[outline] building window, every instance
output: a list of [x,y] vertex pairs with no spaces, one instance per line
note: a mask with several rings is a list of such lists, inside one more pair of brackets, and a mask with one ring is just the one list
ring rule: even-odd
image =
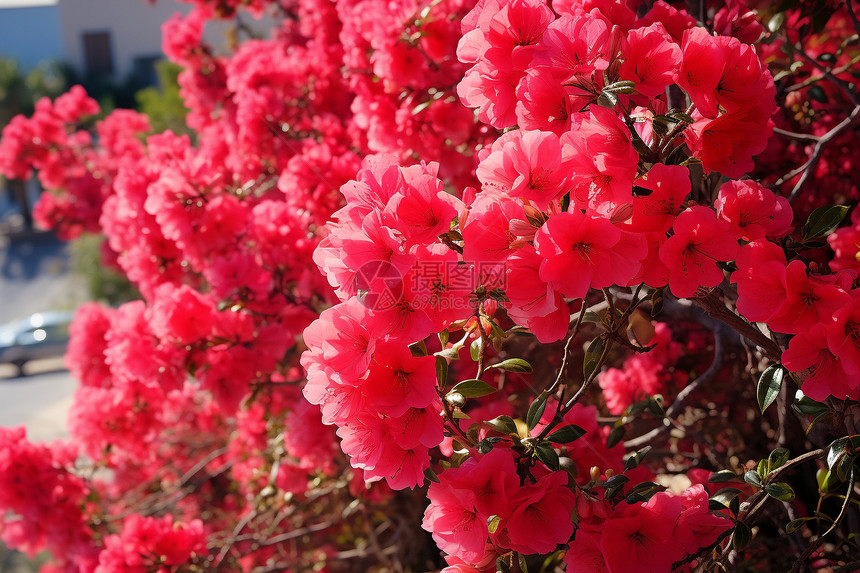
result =
[[133,65],[133,71],[135,80],[138,86],[143,87],[158,86],[159,80],[156,65],[164,57],[160,55],[152,55],[150,56],[143,56],[134,58]]
[[94,33],[85,33],[82,35],[84,48],[85,72],[88,77],[112,76],[114,70],[110,36],[110,32],[98,32]]

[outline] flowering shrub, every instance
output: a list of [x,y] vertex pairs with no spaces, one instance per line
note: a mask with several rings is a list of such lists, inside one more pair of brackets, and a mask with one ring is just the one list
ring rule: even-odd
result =
[[[860,116],[856,86],[849,83],[860,25],[850,5],[751,10],[740,0],[692,12],[665,2],[501,0],[420,2],[196,1],[191,13],[165,24],[165,53],[184,68],[179,78],[194,138],[150,131],[145,116],[119,109],[88,130],[81,122],[99,107],[79,88],[10,123],[0,143],[0,168],[8,177],[27,177],[34,168],[46,189],[36,217],[66,238],[101,229],[114,261],[144,297],[113,310],[91,303],[78,311],[66,362],[81,384],[70,413],[70,443],[29,444],[20,429],[0,433],[2,539],[31,552],[48,549],[56,561],[45,570],[112,571],[530,571],[608,572],[850,570],[857,541],[850,536],[858,478],[860,366],[856,214],[841,228],[856,190],[850,182],[822,194],[810,192],[815,170],[838,160],[829,152]],[[250,39],[223,56],[200,42],[207,20],[239,21],[243,11],[282,18],[270,39]],[[841,100],[821,113],[808,107],[813,133],[783,129],[792,94],[828,85]],[[804,164],[796,141],[815,143]],[[800,80],[805,61],[819,72]]]

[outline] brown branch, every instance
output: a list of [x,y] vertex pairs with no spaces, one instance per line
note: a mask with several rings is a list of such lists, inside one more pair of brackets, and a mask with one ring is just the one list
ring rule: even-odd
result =
[[[827,450],[823,449],[818,449],[804,454],[787,462],[779,468],[771,472],[762,483],[762,489],[751,496],[747,503],[751,505],[755,502],[755,506],[749,511],[737,517],[739,521],[744,521],[747,525],[752,526],[758,516],[773,498],[766,493],[765,486],[773,482],[790,469],[807,461],[820,458],[826,455]],[[717,561],[721,563],[727,559],[732,551],[732,544],[729,543]]]
[[[826,78],[826,76],[810,76],[810,77],[785,89],[785,93],[789,93],[800,90]],[[860,61],[860,55],[857,55],[844,65],[833,69],[831,73],[835,75],[841,74],[852,69],[854,65]]]
[[859,104],[857,96],[851,89],[849,83],[835,76],[830,68],[824,66],[814,58],[808,55],[799,44],[794,47],[800,56],[819,70],[826,78],[843,92],[847,96],[848,100],[856,106]]
[[789,202],[793,202],[802,190],[813,174],[815,168],[822,157],[825,146],[833,139],[843,131],[852,125],[860,116],[860,105],[856,105],[850,115],[824,135],[820,137],[816,143],[810,158],[803,167],[803,174],[789,195]]
[[852,0],[847,0],[847,6],[850,17],[854,25],[854,27],[858,34],[860,34],[860,20],[855,13],[853,4]]
[[[699,549],[680,560],[673,563],[672,571],[676,570],[685,564],[697,559],[703,554],[720,546],[725,539],[733,534],[734,528],[723,531],[714,543]],[[809,460],[823,457],[827,451],[823,449],[818,449],[795,458],[771,473],[765,483],[769,483],[791,468]],[[752,510],[745,513],[742,518],[739,514],[738,519],[747,522],[752,520],[763,510],[770,498],[763,489],[752,495],[746,503],[750,505],[755,504]],[[728,557],[732,550],[732,546],[730,542],[717,561],[721,562]],[[709,561],[705,559],[697,568],[695,573],[700,573]]]
[[799,573],[805,562],[812,554],[823,542],[825,537],[836,529],[846,515],[854,489],[854,471],[852,466],[852,468],[848,482],[848,487],[843,504],[837,517],[829,529],[819,536],[814,542],[810,544],[795,563],[789,573]]
[[778,344],[738,315],[726,307],[721,298],[722,292],[717,288],[712,291],[705,297],[688,299],[694,304],[703,310],[710,316],[724,323],[762,349],[767,357],[776,362],[780,361],[782,350]]
[[680,392],[666,412],[665,423],[643,435],[624,442],[624,448],[629,449],[639,448],[664,433],[668,432],[671,427],[669,421],[680,413],[688,396],[704,384],[708,384],[719,372],[723,363],[723,348],[722,325],[718,324],[714,332],[714,357],[709,368],[689,384]]

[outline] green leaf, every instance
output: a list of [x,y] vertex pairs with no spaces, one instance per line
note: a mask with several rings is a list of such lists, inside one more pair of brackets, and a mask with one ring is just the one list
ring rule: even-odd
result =
[[809,216],[803,228],[802,239],[804,241],[828,235],[837,228],[849,210],[849,207],[840,205],[825,205],[814,210]]
[[661,312],[663,308],[664,296],[664,290],[660,288],[654,291],[651,296],[651,311],[650,313],[652,317],[656,316]]
[[786,15],[785,11],[778,11],[768,20],[767,25],[768,30],[772,33],[776,32],[782,27],[786,20]]
[[475,379],[471,379],[469,380],[463,381],[455,385],[450,392],[458,392],[466,398],[476,398],[489,395],[495,393],[498,389],[481,380]]
[[573,442],[586,434],[586,430],[574,424],[568,424],[548,435],[547,439],[552,442],[561,444]]
[[852,456],[844,455],[836,465],[836,474],[839,479],[844,480],[848,479],[850,473],[856,459],[857,459],[857,455]]
[[591,341],[585,353],[583,363],[583,370],[584,380],[589,380],[598,364],[605,348],[605,342],[603,336],[601,335]]
[[848,437],[844,437],[833,441],[828,447],[828,451],[826,460],[827,462],[828,468],[832,470],[834,466],[845,453],[846,447],[848,443]]
[[751,531],[748,525],[741,521],[737,521],[734,529],[734,533],[732,537],[732,544],[734,549],[740,551],[748,544],[751,539],[752,535]]
[[601,323],[602,319],[599,314],[591,310],[587,310],[583,315],[582,323],[586,323],[590,322],[593,323]]
[[665,418],[665,413],[663,405],[663,400],[662,395],[658,395],[653,396],[649,397],[646,401],[646,409],[654,415],[659,418]]
[[497,572],[502,573],[510,573],[511,569],[510,567],[503,557],[499,557],[496,562],[496,566]]
[[721,470],[716,472],[708,479],[708,483],[721,483],[729,481],[738,478],[737,474],[736,474],[730,470]]
[[452,413],[453,418],[458,419],[467,419],[465,420],[471,419],[469,415],[459,410],[457,410]]
[[428,350],[424,341],[421,340],[408,346],[413,357],[423,357],[429,354]]
[[476,363],[479,359],[483,346],[483,338],[479,337],[471,343],[470,348],[470,353],[471,359]]
[[455,360],[459,360],[459,351],[463,346],[454,346],[454,347],[442,350],[433,354],[436,356],[444,359]]
[[835,470],[827,470],[819,480],[819,489],[824,493],[830,492],[837,488],[843,482],[836,474]]
[[490,368],[498,368],[502,370],[513,372],[527,372],[529,373],[533,371],[532,366],[525,360],[518,358],[511,358],[490,366]]
[[550,469],[554,471],[559,470],[559,457],[552,446],[546,443],[541,443],[535,449],[535,457],[545,464]]
[[444,330],[438,333],[438,337],[441,344],[443,348],[446,346],[449,340],[450,334],[447,329]]
[[652,449],[651,446],[646,446],[632,454],[626,457],[624,465],[624,471],[628,471],[638,466],[641,462],[645,455]]
[[768,473],[767,466],[767,460],[761,459],[756,469],[756,472],[760,479],[764,480]]
[[480,428],[478,423],[472,423],[466,433],[466,436],[471,443],[478,443],[479,439]]
[[478,442],[477,447],[479,453],[485,454],[490,452],[493,449],[494,445],[500,442],[506,441],[505,439],[497,436],[492,436],[481,440]]
[[730,500],[729,506],[729,510],[733,516],[738,516],[740,509],[740,497],[738,496]]
[[501,521],[501,517],[497,515],[493,515],[489,517],[487,522],[489,533],[495,534]]
[[437,381],[440,388],[444,388],[447,384],[448,378],[448,363],[446,359],[442,357],[437,355],[435,359],[435,364]]
[[653,117],[652,123],[652,127],[653,131],[659,135],[663,136],[667,135],[670,130],[676,122],[671,120],[665,116],[661,115]]
[[518,563],[522,573],[528,573],[528,566],[525,557],[522,553],[518,553]]
[[622,490],[625,484],[629,481],[628,477],[622,474],[616,474],[606,480],[604,484],[604,495],[605,499],[611,499],[617,496]]
[[617,445],[623,438],[626,432],[626,426],[620,425],[613,428],[608,435],[606,444],[608,449],[610,449]]
[[544,390],[532,403],[529,408],[527,413],[526,420],[527,426],[529,430],[534,429],[540,421],[545,409],[549,393],[548,391]]
[[495,320],[490,320],[491,332],[491,339],[494,343],[494,347],[501,344],[501,341],[505,338],[506,334],[504,330],[497,324]]
[[809,87],[808,92],[810,99],[817,101],[824,104],[828,103],[829,99],[826,93],[822,87],[816,84]]
[[761,488],[761,479],[756,471],[747,471],[744,475],[744,481],[758,488]]
[[603,93],[622,94],[631,94],[635,93],[635,82],[628,80],[620,80],[603,88]]
[[813,416],[814,417],[829,410],[826,405],[820,402],[818,402],[806,396],[804,396],[796,402],[792,404],[792,408],[801,415]]
[[659,491],[665,490],[666,488],[654,482],[643,482],[635,486],[630,490],[625,498],[625,502],[629,504],[640,502],[647,502],[655,494]]
[[833,523],[833,519],[825,514],[816,512],[815,515],[798,518],[793,520],[786,525],[785,530],[788,535],[798,530],[804,522],[823,520]]
[[767,464],[768,466],[768,473],[783,466],[790,458],[790,452],[786,448],[778,447],[771,452],[768,458]]
[[773,364],[766,369],[760,377],[757,385],[756,396],[758,405],[762,415],[768,407],[776,400],[782,386],[784,376],[787,371],[783,366],[777,364]]
[[709,499],[723,506],[717,509],[728,508],[731,501],[741,493],[741,490],[736,488],[729,487],[721,489]]
[[680,122],[691,124],[695,123],[695,120],[690,115],[678,110],[672,110],[665,115],[670,118]]
[[701,160],[695,157],[689,157],[681,163],[680,162],[680,166],[682,166],[686,167],[692,165],[698,165],[703,164]]
[[484,422],[486,424],[497,431],[506,434],[518,434],[515,422],[510,416],[502,415],[488,421]]
[[796,497],[793,490],[786,482],[774,482],[776,483],[767,484],[764,488],[768,495],[778,500],[786,502],[791,501]]
[[598,105],[613,110],[618,101],[617,95],[607,92],[603,92],[598,96],[597,101]]
[[440,481],[437,475],[432,469],[428,467],[428,468],[424,470],[424,474],[425,478],[432,482],[439,483],[440,483]]

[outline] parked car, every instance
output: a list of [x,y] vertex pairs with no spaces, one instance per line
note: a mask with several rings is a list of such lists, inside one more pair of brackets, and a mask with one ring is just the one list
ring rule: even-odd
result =
[[23,367],[27,362],[38,359],[57,357],[64,355],[69,339],[69,326],[74,315],[74,311],[49,311],[34,314],[25,319],[0,326],[0,363],[12,364],[18,368],[19,376],[24,374]]

